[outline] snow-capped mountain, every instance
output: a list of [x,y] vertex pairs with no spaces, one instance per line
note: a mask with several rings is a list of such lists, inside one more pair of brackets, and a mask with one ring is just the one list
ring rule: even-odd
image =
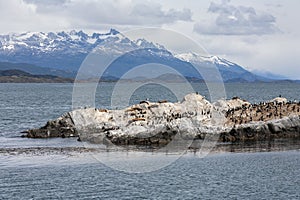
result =
[[193,63],[208,64],[212,64],[218,67],[219,70],[225,69],[227,70],[234,71],[239,72],[237,71],[243,72],[247,71],[246,70],[240,66],[223,58],[221,58],[217,56],[207,56],[199,55],[195,53],[183,53],[185,54],[181,54],[173,55],[177,58],[187,62]]
[[60,32],[56,33],[52,32],[47,33],[37,32],[32,32],[17,34],[4,35],[0,36],[0,60],[7,62],[17,62],[28,63],[51,68],[73,70],[77,68],[89,52],[96,46],[104,40],[117,34],[113,29],[108,34],[96,34],[89,35],[81,31]]
[[29,63],[45,67],[60,69],[67,69],[76,71],[88,53],[89,53],[97,47],[98,52],[101,51],[108,54],[114,53],[118,53],[120,54],[127,51],[131,51],[140,48],[155,48],[164,49],[160,45],[149,42],[141,38],[136,41],[132,41],[127,38],[112,28],[108,33],[103,34],[99,33],[87,34],[82,31],[58,32],[57,33],[51,32],[47,33],[39,32],[30,32],[19,34],[0,35],[0,61],[5,62],[16,62]]
[[69,32],[63,32],[65,31],[55,33],[53,32],[46,33],[40,32],[29,32],[18,34],[15,33],[7,35],[0,35],[0,49],[2,54],[8,53],[6,54],[27,50],[31,51],[32,53],[53,52],[58,52],[64,50],[70,52],[78,53],[79,52],[84,53],[88,53],[90,49],[97,45],[108,38],[112,38],[119,33],[115,30],[111,29],[109,33],[102,34],[96,33],[89,35],[82,31],[76,32],[78,31],[73,30]]
[[[242,79],[248,81],[262,80],[262,78],[255,75],[246,70],[242,67],[232,62],[216,56],[204,56],[188,52],[184,54],[176,55],[164,48],[162,45],[153,43],[141,38],[135,41],[129,39],[116,30],[112,29],[107,33],[99,33],[87,34],[82,31],[56,32],[58,33],[51,32],[47,33],[39,32],[30,32],[18,34],[0,35],[0,62],[27,63],[49,68],[73,71],[77,71],[83,61],[89,53],[95,51],[99,54],[106,55],[122,55],[121,59],[115,62],[113,66],[106,73],[107,76],[112,76],[119,77],[133,66],[149,63],[158,63],[171,66],[185,76],[189,77],[202,78],[193,67],[192,64],[197,63],[204,67],[208,68],[214,65],[218,68],[222,76],[225,81]],[[125,52],[131,52],[124,55]]]

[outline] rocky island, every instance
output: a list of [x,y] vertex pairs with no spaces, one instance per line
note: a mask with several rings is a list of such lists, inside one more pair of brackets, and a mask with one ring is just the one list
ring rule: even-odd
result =
[[205,139],[209,135],[218,135],[218,142],[224,143],[231,143],[253,141],[266,141],[281,138],[300,138],[300,102],[291,102],[284,98],[280,97],[274,99],[267,102],[262,102],[258,104],[252,104],[237,97],[227,100],[220,100],[212,104],[202,96],[194,93],[185,96],[181,102],[173,103],[165,101],[154,102],[144,101],[121,110],[113,110],[90,108],[75,110],[67,113],[57,119],[49,121],[41,128],[28,130],[24,132],[24,137],[35,138],[66,137],[78,137],[78,141],[85,141],[95,144],[133,145],[152,146],[163,146],[169,143],[173,139],[175,135],[179,135],[183,140],[189,140],[200,141]]

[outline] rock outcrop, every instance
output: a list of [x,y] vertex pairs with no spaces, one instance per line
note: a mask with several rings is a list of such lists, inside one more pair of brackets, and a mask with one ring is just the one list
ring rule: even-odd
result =
[[96,143],[124,145],[144,145],[148,146],[155,145],[166,145],[176,136],[180,137],[184,140],[202,140],[208,135],[217,135],[220,142],[257,141],[261,141],[276,138],[300,138],[300,104],[289,102],[283,98],[278,98],[271,101],[258,104],[252,104],[236,97],[230,100],[221,100],[212,104],[199,94],[190,94],[185,96],[181,102],[171,103],[166,101],[156,102],[143,101],[136,105],[134,105],[122,110],[111,110],[90,108],[77,110],[68,113],[55,120],[47,122],[47,124],[39,129],[28,130],[26,136],[33,138],[62,137],[67,137],[78,136],[80,140],[92,143]]
[[69,112],[56,119],[48,121],[45,126],[42,127],[37,129],[32,129],[22,132],[25,133],[24,137],[35,138],[43,138],[62,137],[62,138],[69,137],[77,137],[79,136],[71,116]]
[[286,138],[300,138],[300,115],[291,115],[280,119],[276,119],[268,121],[253,122],[239,125],[232,127],[231,130],[227,129],[227,131],[220,134],[220,141],[225,142],[236,142],[259,141],[264,141],[273,139]]

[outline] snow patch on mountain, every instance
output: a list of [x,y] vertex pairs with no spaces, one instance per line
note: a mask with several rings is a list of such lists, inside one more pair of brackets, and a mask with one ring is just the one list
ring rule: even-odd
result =
[[215,64],[222,65],[228,67],[230,67],[236,65],[236,64],[227,60],[223,58],[217,57],[219,56],[201,56],[201,59],[206,62],[210,62]]
[[197,62],[195,63],[201,62],[210,63],[218,65],[221,65],[227,67],[231,67],[236,65],[236,64],[227,60],[223,58],[221,58],[217,56],[206,56],[200,55],[196,53],[192,52],[187,53],[173,55],[177,58],[184,61],[189,62]]
[[200,57],[198,54],[191,52],[188,53],[176,54],[173,56],[183,61],[189,62],[193,63],[191,62],[198,62]]

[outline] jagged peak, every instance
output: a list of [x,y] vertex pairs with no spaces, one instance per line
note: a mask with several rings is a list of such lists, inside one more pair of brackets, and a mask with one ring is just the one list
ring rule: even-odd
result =
[[151,48],[164,49],[165,51],[165,47],[163,45],[156,43],[154,43],[145,39],[146,38],[140,38],[138,39],[133,41],[136,45],[142,48]]
[[90,34],[83,32],[85,31],[80,30],[78,31],[73,29],[73,30],[66,31],[66,30],[54,32],[40,32],[30,31],[19,33],[12,33],[0,35],[0,37],[7,37],[17,39],[25,39],[34,35],[37,36],[46,36],[50,34],[54,34],[56,35],[63,36],[67,37],[71,35],[77,35],[93,37],[103,35],[116,35],[121,33],[115,29],[110,29],[109,32],[105,33],[93,32],[95,33]]
[[115,29],[111,28],[109,32],[111,35],[116,35],[121,33]]
[[199,61],[199,59],[200,55],[194,52],[189,52],[187,53],[178,54],[174,55],[174,56],[179,59],[184,61],[189,62]]
[[175,57],[184,61],[191,62],[206,62],[220,65],[228,67],[238,65],[225,59],[214,55],[201,55],[197,53],[193,52],[189,52],[187,53],[179,54],[175,55]]

